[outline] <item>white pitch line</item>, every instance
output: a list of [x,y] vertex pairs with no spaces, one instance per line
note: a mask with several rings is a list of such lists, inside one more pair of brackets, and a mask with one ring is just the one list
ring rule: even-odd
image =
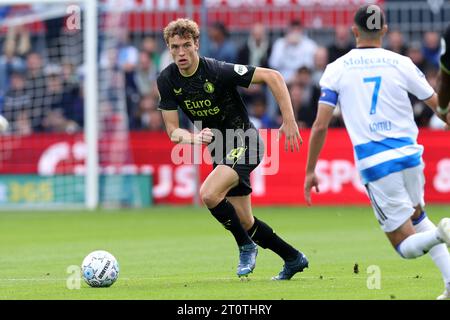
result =
[[[41,282],[50,281],[67,281],[67,278],[55,278],[57,279],[51,278],[47,279],[39,278],[0,278],[0,282],[27,281],[43,281]],[[180,280],[177,282],[182,283],[202,282],[207,281],[230,281],[239,280],[239,278],[233,277],[229,277],[225,278],[202,278],[186,280]],[[171,277],[149,277],[129,278],[125,278],[119,277],[117,281],[129,281],[152,280],[158,280],[171,279]],[[307,280],[315,279],[319,278],[315,276],[302,276],[299,280],[304,279],[309,279]],[[249,277],[249,280],[261,281],[262,280],[270,280],[270,278],[255,278]],[[320,280],[326,280],[335,279],[338,277],[324,277]]]

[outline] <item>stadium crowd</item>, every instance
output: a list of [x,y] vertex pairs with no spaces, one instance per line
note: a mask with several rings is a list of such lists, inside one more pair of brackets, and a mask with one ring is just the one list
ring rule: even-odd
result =
[[[34,46],[34,36],[26,26],[9,27],[0,38],[1,51],[0,60],[0,110],[13,126],[13,133],[23,135],[35,132],[79,132],[83,127],[84,94],[83,89],[83,68],[64,54],[64,50],[50,53],[48,48],[58,49],[59,43],[49,44],[65,36],[63,24],[50,20],[53,24],[46,25],[54,31],[45,35],[46,45]],[[288,86],[295,114],[300,128],[310,128],[315,118],[320,91],[318,83],[326,65],[355,47],[349,26],[337,26],[332,43],[322,43],[309,37],[307,27],[298,20],[293,20],[287,26],[283,36],[274,38],[263,24],[254,24],[244,42],[233,37],[223,23],[215,22],[209,25],[207,46],[200,51],[206,56],[233,63],[248,64],[276,69],[282,74]],[[156,77],[161,70],[171,63],[170,54],[159,39],[160,35],[130,34],[124,30],[117,37],[115,49],[100,52],[100,70],[109,66],[122,81],[117,81],[116,87],[108,88],[110,96],[124,94],[130,130],[144,130],[157,131],[164,130],[161,114],[157,109],[159,97],[156,86]],[[433,31],[424,32],[421,42],[405,42],[402,32],[391,29],[385,38],[385,48],[410,57],[425,75],[434,88],[439,68],[440,34]],[[252,122],[259,128],[278,128],[282,122],[275,100],[264,86],[254,85],[247,89],[241,88]],[[424,104],[411,96],[416,123],[421,127],[442,128],[442,124]],[[343,127],[343,121],[337,107],[331,127]],[[186,119],[182,117],[182,124],[188,126]]]

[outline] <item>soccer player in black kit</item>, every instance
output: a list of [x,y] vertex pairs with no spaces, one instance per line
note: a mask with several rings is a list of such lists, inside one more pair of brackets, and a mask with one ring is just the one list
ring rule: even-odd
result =
[[[447,123],[450,123],[450,104],[449,106],[450,98],[450,24],[449,24],[443,34],[441,42],[441,46],[442,52],[440,58],[440,70],[438,80],[438,86],[437,90],[439,101],[439,106],[437,110],[441,115],[447,117]],[[450,299],[450,292],[449,297]]]
[[[203,183],[200,189],[201,199],[214,217],[234,236],[239,248],[239,263],[236,274],[240,277],[249,275],[255,267],[258,246],[271,249],[284,260],[283,270],[272,280],[288,280],[308,266],[308,261],[305,255],[281,239],[267,224],[253,216],[251,206],[250,172],[261,162],[264,152],[264,146],[258,132],[249,120],[247,110],[236,88],[238,86],[248,87],[251,83],[267,83],[279,104],[284,122],[278,131],[286,136],[285,149],[298,150],[302,142],[294,116],[289,94],[285,83],[279,72],[269,69],[233,64],[199,56],[199,28],[194,21],[187,19],[179,19],[168,24],[164,31],[164,37],[174,62],[161,72],[157,80],[161,100],[159,105],[169,137],[174,143],[207,144],[212,157],[214,168]],[[182,110],[201,132],[195,134],[179,127],[178,107]]]
[[[438,77],[438,85],[437,90],[439,105],[437,109],[440,115],[446,117],[447,121],[447,124],[450,123],[450,23],[442,35],[441,44],[440,69]],[[450,300],[450,290],[446,289],[442,295],[441,295],[436,299],[440,300]],[[449,129],[448,124],[445,128]]]

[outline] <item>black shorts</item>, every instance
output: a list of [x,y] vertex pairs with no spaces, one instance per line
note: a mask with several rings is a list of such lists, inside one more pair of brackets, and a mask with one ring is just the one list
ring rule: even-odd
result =
[[239,179],[238,185],[229,191],[226,196],[244,196],[249,195],[252,191],[250,180],[250,174],[262,161],[264,154],[264,144],[256,129],[250,129],[243,132],[236,131],[235,137],[231,139],[225,139],[226,141],[225,145],[220,154],[217,150],[211,151],[211,156],[214,158],[213,169],[218,165],[227,165],[237,172]]

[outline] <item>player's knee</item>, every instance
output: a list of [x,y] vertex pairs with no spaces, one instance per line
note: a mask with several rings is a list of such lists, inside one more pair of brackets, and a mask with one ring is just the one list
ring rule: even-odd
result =
[[213,208],[217,206],[220,202],[222,200],[220,196],[217,194],[208,190],[207,189],[202,187],[200,190],[200,197],[203,203],[209,208]]

